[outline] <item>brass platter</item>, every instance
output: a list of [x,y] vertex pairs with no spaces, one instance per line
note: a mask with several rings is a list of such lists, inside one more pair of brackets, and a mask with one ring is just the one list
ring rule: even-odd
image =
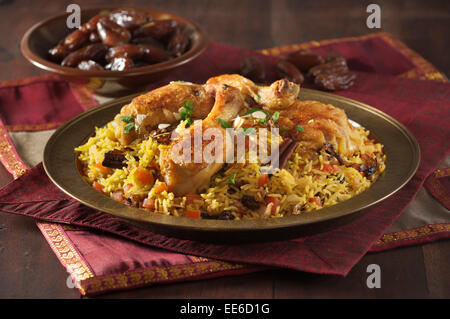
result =
[[124,105],[130,102],[137,94],[117,99],[85,112],[68,121],[53,134],[46,144],[43,163],[47,175],[62,191],[89,207],[105,212],[157,233],[175,237],[202,241],[236,243],[256,241],[271,241],[298,237],[324,231],[350,221],[364,213],[364,209],[377,203],[392,195],[405,185],[414,175],[420,163],[420,148],[415,138],[406,127],[390,116],[366,104],[329,93],[301,88],[300,100],[315,100],[344,109],[349,119],[365,127],[383,144],[387,157],[386,170],[370,188],[358,195],[344,202],[312,212],[301,215],[280,218],[232,221],[222,220],[194,219],[155,214],[119,203],[96,191],[82,179],[77,169],[74,148],[82,144],[94,131],[94,127],[100,127],[111,121]]

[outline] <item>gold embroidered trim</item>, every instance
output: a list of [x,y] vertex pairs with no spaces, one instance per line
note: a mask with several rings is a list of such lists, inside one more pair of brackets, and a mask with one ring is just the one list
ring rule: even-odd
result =
[[443,177],[450,176],[450,168],[444,168],[442,169],[438,169],[435,171],[434,172],[435,178],[439,178]]
[[272,55],[277,56],[286,53],[290,53],[291,51],[308,49],[313,47],[317,47],[335,43],[348,42],[360,41],[372,38],[390,36],[389,34],[385,33],[373,33],[367,35],[356,37],[351,37],[331,39],[316,41],[305,42],[300,44],[286,45],[271,48],[260,50],[260,52],[266,55]]
[[0,160],[3,164],[7,171],[11,173],[14,179],[16,179],[27,171],[27,167],[21,159],[17,153],[13,144],[4,125],[0,121]]
[[426,236],[435,235],[441,233],[445,233],[450,231],[450,223],[444,223],[440,224],[433,224],[427,225],[420,227],[391,233],[383,235],[374,245],[374,248],[398,241],[417,239]]
[[[201,257],[193,257],[194,263],[190,264],[180,265],[155,267],[101,276],[94,276],[88,265],[83,260],[67,238],[61,225],[48,223],[38,223],[38,225],[54,251],[63,265],[67,268],[77,282],[78,288],[83,295],[99,293],[108,290],[130,288],[147,285],[154,283],[186,279],[211,273],[223,271],[240,269],[246,267],[246,265],[214,260]],[[408,230],[395,232],[385,235],[375,243],[374,248],[379,247],[395,241],[404,240],[409,240],[441,233],[445,233],[450,231],[450,223],[428,225]]]
[[400,77],[419,79],[436,80],[442,82],[448,82],[448,79],[441,73],[430,63],[417,53],[412,50],[399,40],[387,33],[382,32],[380,33],[375,33],[357,37],[351,37],[334,39],[330,39],[318,41],[312,41],[299,44],[287,45],[266,49],[260,50],[261,54],[277,56],[297,50],[303,50],[330,44],[344,42],[359,41],[378,37],[383,39],[395,49],[405,55],[417,68],[410,70],[404,74],[400,75]]
[[244,264],[238,264],[221,261],[213,260],[201,257],[190,256],[193,263],[189,264],[169,266],[162,266],[142,269],[138,269],[126,272],[111,274],[100,276],[95,276],[90,268],[79,254],[65,233],[62,225],[51,223],[38,222],[37,224],[60,261],[69,272],[75,280],[78,288],[82,295],[97,293],[113,289],[118,289],[129,288],[146,285],[154,283],[186,279],[193,277],[226,270],[234,270],[244,268]]
[[78,289],[83,293],[80,286],[81,281],[95,276],[90,268],[81,257],[68,238],[60,225],[51,223],[37,222],[37,225],[41,231],[54,252],[63,265],[72,276]]
[[55,129],[57,128],[65,122],[52,122],[54,123],[36,124],[15,125],[5,125],[6,129],[10,132],[27,131],[39,131]]
[[448,80],[445,75],[439,72],[431,63],[426,60],[420,55],[411,49],[398,39],[387,33],[380,33],[380,36],[394,48],[399,51],[403,54],[414,64],[415,64],[418,70],[422,71],[422,74],[415,72],[414,69],[409,71],[399,76],[402,77],[418,79],[433,80],[443,82],[447,82]]
[[211,273],[229,270],[243,269],[245,265],[213,260],[189,264],[147,268],[145,269],[139,269],[127,272],[95,277],[80,282],[81,288],[85,294],[93,294],[112,289],[120,289],[129,288],[164,282],[187,279]]

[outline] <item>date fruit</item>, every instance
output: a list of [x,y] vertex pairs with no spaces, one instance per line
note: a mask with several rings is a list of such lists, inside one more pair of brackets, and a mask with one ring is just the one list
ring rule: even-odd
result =
[[317,65],[324,63],[324,59],[319,55],[309,51],[303,50],[299,50],[301,51],[296,51],[290,54],[286,57],[286,60],[291,63],[298,68],[301,72],[306,72],[311,68]]
[[308,73],[309,76],[313,77],[314,83],[319,89],[331,91],[347,89],[354,85],[356,77],[357,77],[355,73],[351,72],[348,68],[347,63],[344,57],[336,53],[328,53],[326,58],[326,62],[315,66],[310,69]]
[[249,78],[255,82],[260,83],[265,82],[266,76],[266,70],[264,65],[260,59],[254,56],[250,55],[247,55],[243,60],[240,66],[240,74],[248,78]]
[[89,32],[96,31],[97,27],[97,23],[102,19],[108,19],[108,17],[100,14],[93,17],[86,23],[81,26],[81,30],[85,32]]
[[145,11],[141,11],[125,9],[118,9],[110,12],[110,20],[114,21],[117,24],[131,31],[132,31],[147,23],[152,21],[152,17],[149,13]]
[[112,71],[122,71],[130,69],[134,67],[134,63],[132,59],[125,57],[117,57],[119,58],[114,58],[109,67],[107,68],[110,69]]
[[104,44],[111,47],[116,46],[120,44],[128,43],[131,39],[131,34],[128,30],[112,21],[104,19],[101,19],[97,24],[97,30],[100,38]]
[[71,53],[65,57],[61,63],[62,66],[71,67],[75,67],[81,62],[87,60],[92,60],[98,63],[102,63],[105,57],[106,51],[107,53],[107,48],[104,44],[100,43],[94,43],[80,49]]
[[136,38],[131,40],[131,43],[136,44],[147,44],[157,48],[164,49],[165,47],[163,43],[150,37],[144,37],[142,38]]
[[77,65],[78,69],[89,71],[103,71],[104,69],[102,66],[94,61],[90,60],[86,60],[88,61],[82,61]]
[[78,29],[72,32],[62,39],[52,48],[48,50],[48,59],[65,67],[72,67],[84,70],[122,70],[154,64],[178,57],[188,51],[191,45],[191,35],[185,32],[185,26],[172,19],[165,19],[153,21],[151,14],[146,9],[120,8],[109,12],[103,11],[92,17]]
[[135,38],[150,37],[160,41],[166,39],[172,35],[176,30],[179,24],[174,20],[166,19],[161,20],[156,20],[146,24],[142,26],[133,32],[133,37]]
[[93,43],[101,42],[101,40],[99,36],[97,31],[95,30],[91,32],[89,36],[89,40],[92,44]]
[[62,45],[70,51],[73,51],[78,49],[88,42],[89,42],[89,33],[81,30],[82,29],[77,29],[64,38]]
[[343,64],[347,65],[345,58],[339,54],[334,52],[331,52],[327,54],[326,58],[326,62],[339,62]]
[[107,61],[110,61],[118,57],[125,57],[129,58],[133,60],[142,58],[145,52],[144,48],[142,46],[134,44],[123,44],[110,48],[107,53],[106,56]]
[[161,49],[150,45],[142,44],[143,45],[138,45],[143,48],[144,52],[143,56],[143,60],[150,63],[157,63],[165,61],[169,59],[170,57],[167,51]]
[[347,89],[353,86],[356,78],[356,74],[348,70],[344,71],[330,73],[324,72],[315,77],[314,82],[316,86],[320,89],[332,91],[339,90]]
[[277,70],[278,74],[281,78],[285,78],[292,82],[299,84],[302,84],[304,81],[304,77],[303,75],[297,67],[291,63],[287,61],[280,61],[277,65]]
[[348,71],[348,68],[344,59],[344,63],[340,61],[336,60],[338,61],[334,61],[318,65],[310,69],[308,73],[311,76],[315,77],[321,74],[322,73],[336,73]]
[[49,56],[52,61],[60,63],[70,52],[69,50],[65,48],[62,44],[59,44],[49,50],[48,52]]
[[176,57],[180,56],[185,52],[186,52],[189,46],[190,42],[189,37],[185,34],[183,32],[179,32],[172,35],[168,43],[168,50],[172,55]]
[[128,44],[124,44],[109,49],[106,58],[109,61],[119,57],[125,57],[130,59],[134,61],[137,60],[142,60],[147,62],[154,63],[161,62],[169,59],[169,54],[165,50],[149,45],[141,44],[143,45]]

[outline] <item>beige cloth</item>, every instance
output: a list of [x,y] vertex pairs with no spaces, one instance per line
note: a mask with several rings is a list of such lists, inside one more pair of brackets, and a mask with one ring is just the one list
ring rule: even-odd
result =
[[[402,214],[393,224],[387,232],[388,233],[414,228],[431,224],[450,222],[450,211],[448,210],[432,197],[423,186],[415,198],[406,208]],[[450,155],[440,166],[440,168],[450,167]]]
[[10,136],[20,157],[28,167],[32,167],[36,165],[42,161],[44,148],[47,141],[54,132],[56,130],[44,130],[46,131],[32,132],[9,132]]

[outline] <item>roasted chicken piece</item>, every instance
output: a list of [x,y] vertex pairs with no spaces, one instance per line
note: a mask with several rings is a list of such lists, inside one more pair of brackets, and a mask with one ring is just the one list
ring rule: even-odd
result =
[[[194,124],[180,133],[179,137],[173,140],[169,146],[161,152],[160,161],[161,173],[170,191],[177,196],[182,196],[188,193],[195,193],[200,189],[209,185],[211,177],[220,170],[226,161],[227,147],[235,147],[225,142],[227,132],[222,126],[218,119],[229,122],[234,119],[245,104],[244,98],[238,89],[227,85],[223,85],[216,90],[215,102],[214,106],[209,114],[204,120],[194,122]],[[210,149],[215,151],[219,150],[219,153],[214,153],[212,157],[213,161],[208,161],[203,158],[205,148],[217,144],[217,148],[213,147]],[[214,132],[210,140],[205,140],[204,135],[210,127],[221,134],[222,139],[218,139]],[[197,163],[195,159],[195,150],[200,151],[200,161]],[[184,149],[190,150],[186,158],[179,154]],[[196,150],[195,144],[197,142],[199,146]],[[199,133],[194,136],[194,132],[201,132]]]
[[[350,124],[344,111],[331,105],[324,104],[317,101],[296,101],[293,105],[286,109],[281,111],[279,117],[279,127],[289,129],[289,132],[281,132],[282,135],[287,135],[299,141],[300,151],[306,154],[311,154],[323,147],[325,143],[332,145],[335,151],[341,155],[350,155],[357,151],[359,138],[355,128]],[[297,125],[304,129],[304,133],[297,130]]]
[[[288,107],[294,103],[298,96],[300,89],[298,85],[285,79],[279,80],[268,86],[259,86],[250,80],[237,74],[228,74],[209,79],[204,86],[187,82],[173,82],[167,85],[135,98],[121,109],[120,113],[115,117],[116,135],[122,145],[128,145],[137,137],[141,137],[153,130],[160,124],[173,124],[180,120],[182,106],[188,101],[193,107],[190,117],[194,120],[203,119],[209,114],[215,102],[214,97],[218,89],[226,85],[236,88],[244,95],[246,105],[261,104],[265,109],[272,110],[282,109]],[[121,116],[133,116],[135,125],[133,130],[125,130],[126,122],[121,120]]]
[[[186,82],[172,82],[172,83],[139,96],[135,98],[128,104],[122,107],[121,112],[115,118],[117,129],[116,134],[122,145],[128,145],[135,137],[144,135],[154,129],[160,124],[174,124],[180,120],[180,108],[187,102],[195,106],[189,116],[193,119],[204,119],[209,113],[214,104],[214,96],[206,92],[203,86]],[[121,120],[121,116],[134,116],[135,128],[127,133],[123,132],[127,123]]]
[[241,93],[252,98],[258,104],[263,105],[265,109],[272,110],[282,109],[290,106],[297,100],[300,89],[299,85],[286,79],[282,79],[275,82],[268,86],[259,86],[250,80],[237,74],[227,74],[211,78],[205,83],[205,90],[208,92],[214,93],[217,87],[219,87],[224,84],[237,88],[241,91]]

